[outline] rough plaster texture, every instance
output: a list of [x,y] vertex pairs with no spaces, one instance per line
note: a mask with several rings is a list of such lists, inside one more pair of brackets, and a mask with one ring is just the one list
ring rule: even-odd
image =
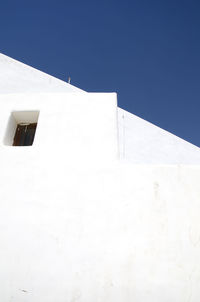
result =
[[2,301],[31,302],[75,301],[86,302],[100,301],[127,302],[158,302],[162,301],[199,302],[200,294],[200,226],[199,222],[200,192],[199,180],[200,176],[200,167],[184,166],[158,166],[124,165],[119,162],[103,165],[90,165],[88,161],[81,165],[65,159],[64,153],[56,155],[54,150],[43,150],[27,148],[26,152],[20,148],[16,148],[16,153],[8,152],[1,162],[1,180],[4,184],[1,190],[0,233],[1,242],[0,257],[0,296]]
[[[138,145],[123,138],[123,134],[131,140],[130,127],[137,127],[137,132],[144,138],[151,134],[154,144],[156,134],[166,145],[172,139],[171,151],[174,144],[179,144],[180,140],[157,128],[126,113],[126,125],[119,126],[120,117],[117,113],[116,94],[74,93],[26,93],[0,94],[1,109],[0,116],[0,256],[0,301],[7,302],[133,302],[200,302],[200,225],[199,221],[200,199],[200,165],[158,165],[158,160],[168,159],[160,148],[155,166],[150,159],[153,155],[146,146],[146,156],[141,155],[136,164],[131,163],[141,150],[145,143],[138,140]],[[33,146],[25,147],[14,147],[5,145],[5,136],[12,136],[9,116],[14,111],[39,111],[38,125]],[[186,151],[190,156],[196,147],[192,146]],[[125,151],[127,161],[121,158]],[[182,149],[186,148],[187,143],[183,142]],[[184,161],[189,158],[185,152]],[[124,139],[127,145],[121,145]],[[124,113],[119,109],[119,114]]]

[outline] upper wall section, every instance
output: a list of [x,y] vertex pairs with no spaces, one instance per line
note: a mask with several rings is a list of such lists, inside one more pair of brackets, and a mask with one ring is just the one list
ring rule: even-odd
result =
[[[62,93],[38,94],[0,94],[0,101],[1,106],[0,117],[0,157],[4,162],[9,154],[18,160],[22,159],[26,163],[26,157],[30,154],[43,157],[43,160],[48,159],[50,163],[56,163],[57,159],[62,162],[70,162],[74,165],[77,160],[85,161],[89,165],[93,159],[96,161],[116,159],[118,155],[117,128],[117,99],[115,93]],[[37,122],[29,119],[32,116],[27,116],[28,119],[21,119],[21,112],[26,118],[26,111],[28,114],[35,112],[39,115],[35,137],[33,146],[27,147],[13,147],[12,143],[16,127],[12,121],[13,116],[21,122]]]
[[[116,121],[116,95],[104,94],[89,94],[88,98],[86,92],[67,83],[13,59],[0,53],[0,94],[1,108],[0,119],[4,119],[1,125],[0,129],[5,126],[6,120],[11,111],[42,110],[41,120],[36,135],[34,146],[49,146],[50,150],[60,144],[69,152],[77,152],[77,157],[84,153],[91,156],[99,154],[100,158],[111,155],[115,147],[117,126],[111,131],[111,121]],[[166,131],[124,110],[118,108],[118,122],[120,158],[129,162],[140,164],[200,164],[200,148],[193,145]],[[47,142],[51,134],[55,134],[54,131],[58,131],[52,142]],[[90,143],[93,145],[90,152],[88,147]],[[47,112],[51,112],[49,117],[46,116]],[[75,131],[80,127],[79,134]],[[8,137],[5,137],[4,142],[6,143]],[[9,137],[9,144],[13,138]],[[78,141],[83,141],[79,146]],[[77,145],[76,146],[74,138],[76,138]],[[92,148],[96,145],[96,151]],[[11,95],[6,98],[6,94]],[[114,98],[114,103],[110,100]],[[16,127],[10,127],[11,130]],[[104,133],[103,137],[100,133]]]
[[119,140],[120,158],[126,161],[131,162],[137,164],[164,164],[168,165],[179,164],[189,164],[193,165],[200,164],[200,148],[150,123],[122,109],[118,108],[118,118]]
[[20,62],[0,53],[0,94],[15,93],[34,93],[38,92],[47,93],[53,93],[62,92],[66,93],[75,92],[80,92],[84,93],[84,91],[63,81],[56,78],[38,70]]

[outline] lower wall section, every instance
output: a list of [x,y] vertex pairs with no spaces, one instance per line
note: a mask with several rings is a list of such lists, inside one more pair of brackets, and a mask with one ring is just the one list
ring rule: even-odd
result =
[[[1,240],[0,257],[0,300],[4,302],[14,301],[19,302],[76,302],[112,301],[117,302],[148,302],[191,301],[200,302],[200,222],[199,218],[200,204],[200,167],[184,166],[127,166],[116,163],[110,165],[90,167],[86,165],[78,166],[56,163],[49,166],[47,161],[40,162],[36,160],[25,166],[11,158],[7,169],[1,170],[0,235]],[[2,162],[2,166],[6,169],[6,164]]]

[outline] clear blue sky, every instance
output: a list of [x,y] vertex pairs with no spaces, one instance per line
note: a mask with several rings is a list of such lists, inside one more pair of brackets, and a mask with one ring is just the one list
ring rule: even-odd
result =
[[87,91],[107,92],[114,91],[118,92],[118,100],[119,106],[177,135],[195,144],[200,146],[200,9],[200,1],[195,0],[138,0],[126,1],[110,0],[92,1],[88,0],[82,1],[71,0],[59,1],[44,0],[36,1],[8,1],[1,1],[0,16],[0,51],[12,57],[64,80],[70,75],[73,84]]

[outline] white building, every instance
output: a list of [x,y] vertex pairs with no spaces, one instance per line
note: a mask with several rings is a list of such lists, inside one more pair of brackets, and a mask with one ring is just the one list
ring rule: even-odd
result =
[[116,93],[88,93],[71,85],[0,54],[0,178],[1,187],[0,220],[0,301],[5,302],[143,302],[161,302],[181,301],[200,302],[200,222],[199,218],[200,204],[200,149],[185,141],[117,107]]

